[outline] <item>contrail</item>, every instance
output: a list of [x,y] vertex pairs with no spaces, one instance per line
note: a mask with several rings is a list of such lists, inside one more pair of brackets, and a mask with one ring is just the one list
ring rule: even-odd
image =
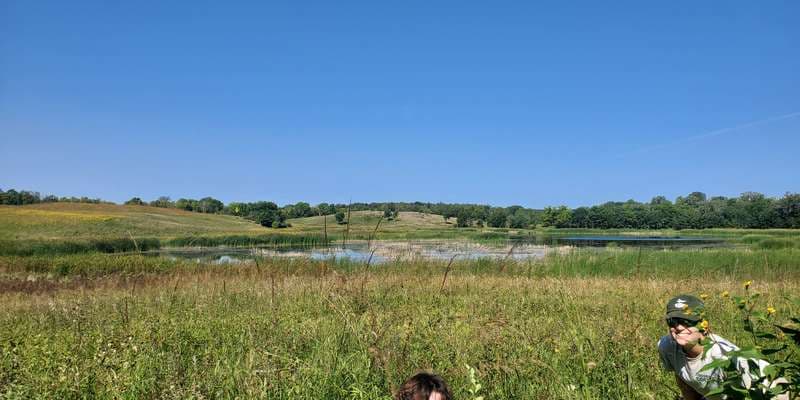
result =
[[722,135],[730,132],[753,127],[800,116],[800,112],[794,112],[788,114],[762,119],[731,127],[728,127],[688,137],[671,142],[653,146],[645,147],[622,154],[621,156],[643,152],[665,147],[680,143],[695,141],[701,139]]
[[747,128],[768,123],[800,116],[800,112],[796,112],[787,114],[755,121],[740,125],[732,127],[724,128],[698,135],[689,137],[683,140],[693,140],[710,137],[717,136],[728,132]]

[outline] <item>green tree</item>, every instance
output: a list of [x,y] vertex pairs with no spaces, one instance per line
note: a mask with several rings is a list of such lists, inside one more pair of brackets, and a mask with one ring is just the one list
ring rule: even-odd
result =
[[279,211],[270,209],[264,209],[266,210],[256,211],[256,221],[261,225],[265,227],[276,227],[275,224],[281,225],[281,215]]
[[7,205],[19,205],[21,204],[18,192],[14,189],[10,189],[3,193],[1,198],[2,204]]
[[659,196],[656,196],[651,199],[650,203],[651,207],[653,205],[672,204],[671,203],[665,196]]
[[781,226],[785,228],[800,228],[800,193],[786,193],[781,199],[776,202],[776,211],[779,217]]
[[471,209],[465,206],[466,207],[459,207],[458,211],[457,211],[455,216],[457,219],[456,227],[467,227],[471,226],[474,220],[474,215]]
[[206,197],[198,201],[198,207],[194,210],[204,213],[216,213],[221,212],[224,206],[222,202],[218,200],[211,197]]
[[319,211],[322,215],[326,215],[335,214],[335,208],[332,204],[324,203],[320,203],[317,207]]
[[390,203],[385,206],[383,214],[384,218],[388,220],[393,220],[397,218],[399,214],[397,207],[395,203]]
[[197,201],[195,200],[180,198],[175,203],[175,208],[176,208],[188,211],[193,211],[194,209],[193,203],[197,203]]
[[741,208],[746,219],[745,228],[768,228],[778,225],[778,216],[777,209],[773,207],[772,200],[757,192],[744,192],[740,197],[737,203]]
[[174,204],[168,196],[162,196],[155,200],[150,202],[150,205],[156,207],[166,208],[170,208],[174,207]]
[[134,197],[124,203],[126,205],[145,205],[145,203],[138,197]]
[[696,206],[700,204],[705,202],[707,198],[706,194],[702,192],[693,192],[685,197],[681,197],[679,196],[676,200],[676,204],[683,204],[691,206]]
[[487,225],[491,227],[505,227],[507,223],[509,216],[507,212],[504,208],[496,207],[491,209],[487,218]]
[[446,222],[451,218],[456,218],[458,214],[458,210],[459,210],[456,206],[450,205],[444,205],[440,208],[442,209],[441,214]]
[[313,216],[311,208],[309,204],[305,202],[298,202],[291,207],[287,212],[289,218],[301,218]]
[[542,224],[545,226],[549,226],[561,228],[568,227],[571,222],[571,212],[567,207],[563,205],[556,208],[552,207],[546,207],[543,214],[542,219]]
[[528,214],[522,210],[519,210],[507,216],[507,223],[510,228],[519,229],[523,229],[528,228],[531,224],[531,220]]
[[574,209],[572,213],[572,217],[573,223],[575,227],[587,228],[591,228],[590,212],[587,207],[579,207]]
[[237,216],[243,216],[248,214],[249,210],[249,204],[237,202],[234,202],[229,204],[226,208],[226,213]]

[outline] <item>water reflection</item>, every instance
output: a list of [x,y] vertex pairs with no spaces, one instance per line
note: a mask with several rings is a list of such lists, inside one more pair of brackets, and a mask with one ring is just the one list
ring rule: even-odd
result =
[[272,257],[307,258],[318,260],[348,259],[352,261],[379,264],[394,260],[404,261],[425,259],[436,260],[448,260],[454,257],[461,259],[510,259],[521,260],[542,258],[550,252],[567,252],[576,247],[586,247],[595,248],[631,246],[653,248],[693,248],[716,247],[726,245],[721,239],[697,237],[644,237],[622,236],[566,236],[564,237],[545,237],[531,238],[527,240],[479,242],[460,240],[429,240],[357,242],[342,246],[302,248],[278,248],[274,247],[240,248],[223,247],[211,248],[173,248],[160,250],[157,254],[174,259],[186,259],[215,264],[234,264],[257,257]]

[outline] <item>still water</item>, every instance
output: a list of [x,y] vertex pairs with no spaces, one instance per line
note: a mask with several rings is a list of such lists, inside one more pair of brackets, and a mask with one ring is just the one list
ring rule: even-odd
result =
[[268,247],[246,248],[225,247],[203,248],[168,248],[160,250],[155,254],[174,259],[186,259],[219,264],[233,264],[257,257],[275,257],[308,258],[316,260],[333,259],[348,259],[352,261],[378,264],[393,260],[448,260],[455,257],[460,260],[467,259],[498,259],[503,258],[520,260],[541,258],[550,252],[566,252],[578,247],[594,248],[600,251],[604,248],[614,247],[671,248],[702,248],[726,246],[722,239],[697,237],[646,237],[624,236],[565,236],[563,237],[538,237],[522,241],[506,241],[476,242],[464,240],[420,240],[359,242],[323,247]]

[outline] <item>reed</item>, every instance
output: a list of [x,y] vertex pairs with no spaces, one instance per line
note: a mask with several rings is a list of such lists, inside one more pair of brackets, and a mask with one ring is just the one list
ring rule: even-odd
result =
[[307,247],[323,245],[326,241],[326,236],[317,234],[283,234],[275,233],[273,234],[251,235],[232,235],[210,236],[184,236],[165,240],[163,244],[166,246],[177,247],[184,247],[188,246],[205,247],[227,246],[236,247],[268,246],[281,247],[296,246]]
[[137,238],[131,237],[125,238],[102,238],[76,241],[70,240],[0,240],[0,255],[14,255],[19,256],[68,254],[97,252],[104,253],[119,253],[135,251],[147,251],[161,248],[161,242],[155,238]]
[[796,248],[800,248],[800,240],[785,239],[781,238],[768,238],[759,241],[755,243],[755,246],[760,249],[775,249]]
[[[667,269],[653,268],[653,276],[525,276],[529,266],[537,270],[541,264],[511,263],[504,273],[499,273],[495,262],[461,260],[444,265],[419,262],[398,263],[370,269],[380,279],[358,280],[364,264],[342,262],[329,274],[319,275],[319,262],[265,258],[251,265],[223,267],[178,265],[166,272],[125,275],[120,273],[83,280],[54,280],[51,290],[29,293],[6,287],[0,293],[0,398],[151,398],[390,399],[392,389],[419,369],[432,369],[447,379],[457,398],[468,398],[478,381],[482,384],[481,395],[488,399],[525,398],[575,399],[640,398],[675,398],[674,377],[659,370],[655,341],[666,331],[661,318],[663,302],[677,292],[709,293],[708,310],[718,332],[741,345],[752,344],[752,338],[741,326],[736,305],[718,296],[724,291],[741,292],[741,282],[726,273],[710,273],[703,279],[672,279]],[[775,306],[777,322],[800,310],[785,297],[800,292],[797,275],[788,280],[766,275],[751,287],[762,293],[760,307]],[[587,262],[581,254],[544,260],[542,264]],[[449,268],[446,294],[439,290],[442,267]],[[770,253],[769,269],[774,271],[782,258]],[[642,253],[642,269],[647,268],[650,254]],[[148,257],[130,255],[117,257],[141,260]],[[750,259],[741,259],[742,268],[749,268]],[[699,265],[713,262],[704,257]]]

